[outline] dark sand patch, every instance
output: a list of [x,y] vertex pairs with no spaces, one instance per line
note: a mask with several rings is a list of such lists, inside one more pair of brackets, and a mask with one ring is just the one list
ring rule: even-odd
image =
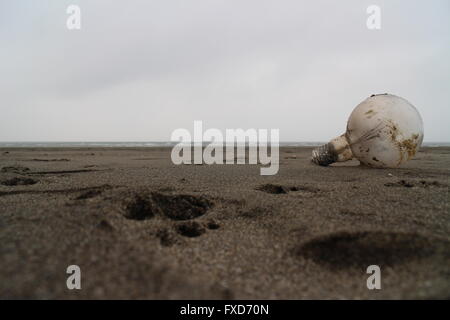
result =
[[0,172],[5,173],[13,173],[22,174],[27,173],[31,170],[29,168],[21,166],[6,166],[1,169]]
[[362,217],[375,216],[375,214],[373,213],[365,213],[352,210],[347,209],[343,209],[339,211],[338,214],[342,216],[357,217]]
[[175,227],[178,234],[179,234],[186,237],[196,237],[200,236],[206,232],[206,230],[203,225],[198,222],[194,221],[187,221],[189,222],[184,222],[179,224]]
[[286,194],[290,191],[289,187],[284,186],[280,185],[272,184],[265,184],[256,188],[255,190],[261,191],[272,194]]
[[76,197],[75,196],[75,200],[81,200],[93,198],[101,194],[104,189],[91,189],[86,191],[85,191],[81,193],[81,194]]
[[320,191],[320,189],[312,187],[306,186],[286,186],[274,184],[264,184],[254,189],[260,191],[261,191],[272,194],[286,194],[290,192],[297,192],[302,191],[304,192],[315,193]]
[[220,224],[216,221],[212,219],[210,220],[206,223],[206,227],[211,230],[216,230],[220,228]]
[[155,236],[160,240],[160,244],[165,247],[169,247],[174,245],[178,243],[180,243],[180,241],[175,233],[167,228],[161,228],[156,231]]
[[1,184],[7,186],[12,186],[29,185],[33,185],[39,182],[40,181],[33,179],[29,178],[17,177],[13,177],[15,178],[7,179],[2,181]]
[[249,208],[241,210],[240,209],[239,215],[240,217],[249,219],[253,219],[265,216],[266,214],[267,216],[268,211],[266,208],[258,207],[251,207],[253,208]]
[[299,192],[303,192],[316,193],[322,191],[318,188],[317,188],[309,186],[292,186],[294,187],[290,187],[290,191]]
[[403,233],[375,231],[367,232],[340,232],[314,238],[300,246],[296,251],[296,254],[303,257],[311,260],[320,265],[333,270],[343,270],[355,268],[363,270],[369,265],[392,266],[426,258],[437,254],[450,256],[449,247],[450,243],[441,239],[435,239],[418,234],[412,233]]
[[24,161],[41,162],[69,162],[70,160],[65,158],[57,159],[43,159],[36,158],[32,159],[26,160],[21,160]]
[[95,226],[100,230],[110,232],[114,231],[114,228],[108,220],[103,219]]
[[133,200],[126,205],[126,212],[125,217],[129,219],[138,220],[142,220],[149,219],[154,217],[156,212],[159,212],[159,208],[155,206],[155,205],[149,196],[144,194],[145,195],[136,194]]

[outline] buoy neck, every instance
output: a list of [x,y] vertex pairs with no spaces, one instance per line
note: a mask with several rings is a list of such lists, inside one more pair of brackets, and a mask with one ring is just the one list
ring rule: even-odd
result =
[[327,166],[335,162],[340,162],[350,160],[353,156],[350,147],[344,134],[340,136],[333,139],[328,143],[313,150],[311,160],[315,163],[322,166]]

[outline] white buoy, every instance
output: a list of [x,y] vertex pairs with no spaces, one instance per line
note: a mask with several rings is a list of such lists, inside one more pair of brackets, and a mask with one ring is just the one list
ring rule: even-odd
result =
[[373,95],[362,102],[354,109],[348,120],[346,133],[332,140],[327,144],[312,151],[312,161],[319,165],[326,166],[332,163],[350,160],[355,157],[363,164],[373,167],[384,168],[395,168],[412,158],[421,146],[423,139],[423,123],[420,115],[415,107],[403,98],[389,94]]

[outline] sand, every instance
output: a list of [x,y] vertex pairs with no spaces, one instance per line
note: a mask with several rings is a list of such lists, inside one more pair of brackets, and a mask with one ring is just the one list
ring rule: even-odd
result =
[[[400,169],[369,169],[354,161],[329,167],[319,167],[309,162],[311,148],[281,148],[280,171],[276,176],[261,176],[257,165],[173,165],[170,160],[170,149],[157,148],[89,149],[0,149],[0,298],[80,299],[369,299],[450,298],[450,214],[449,205],[450,148],[423,148],[414,159]],[[81,290],[68,290],[66,268],[73,263],[81,267]],[[368,290],[366,268],[373,263],[381,267],[381,290]]]

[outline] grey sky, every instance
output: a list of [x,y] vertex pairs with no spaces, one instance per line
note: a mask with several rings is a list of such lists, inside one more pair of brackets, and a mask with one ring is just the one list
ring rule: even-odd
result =
[[[404,97],[416,106],[425,121],[425,141],[450,141],[450,4],[449,0],[413,1],[365,1],[185,0],[138,1],[62,0],[0,0],[0,141],[168,141],[173,130],[182,127],[193,130],[193,120],[203,120],[204,128],[279,128],[281,141],[326,141],[344,132],[347,118],[354,107],[372,93],[391,93]],[[81,6],[82,30],[69,32],[66,27],[66,8],[70,3]],[[366,9],[371,3],[381,6],[381,30],[368,30],[366,26]]]

